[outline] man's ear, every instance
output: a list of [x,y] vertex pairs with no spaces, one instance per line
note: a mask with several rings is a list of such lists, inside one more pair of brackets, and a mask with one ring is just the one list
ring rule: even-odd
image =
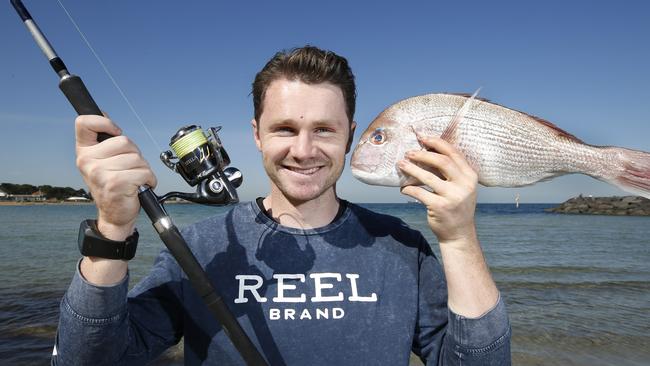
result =
[[353,121],[350,125],[350,132],[349,137],[347,143],[346,150],[346,154],[350,152],[352,141],[353,143],[354,134],[356,127],[356,122]]
[[259,137],[258,122],[254,119],[251,120],[251,125],[253,130],[254,140],[257,147],[260,152],[261,150],[261,142]]

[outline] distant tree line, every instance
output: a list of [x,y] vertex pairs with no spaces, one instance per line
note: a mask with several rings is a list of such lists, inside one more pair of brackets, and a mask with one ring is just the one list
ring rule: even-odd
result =
[[83,189],[76,190],[70,187],[59,187],[47,185],[37,186],[26,184],[22,184],[0,183],[0,189],[10,195],[29,195],[39,191],[45,195],[46,199],[64,200],[70,197],[85,197],[91,199],[90,194]]

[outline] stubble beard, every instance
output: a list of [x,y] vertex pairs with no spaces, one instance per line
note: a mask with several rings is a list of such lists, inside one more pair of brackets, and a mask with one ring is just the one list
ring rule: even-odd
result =
[[[302,186],[298,183],[291,181],[286,172],[281,172],[286,168],[282,168],[280,164],[277,164],[271,161],[264,161],[264,168],[271,182],[271,187],[272,191],[276,191],[281,194],[287,200],[295,205],[314,200],[325,195],[331,189],[334,196],[336,196],[336,184],[342,173],[345,163],[345,159],[340,167],[334,167],[329,160],[321,169],[328,169],[329,173],[321,186],[318,182],[310,182],[308,186]],[[279,176],[285,174],[284,178]]]

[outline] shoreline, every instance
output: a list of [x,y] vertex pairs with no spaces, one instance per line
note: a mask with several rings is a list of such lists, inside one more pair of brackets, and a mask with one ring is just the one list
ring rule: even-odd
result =
[[[26,201],[22,202],[12,201],[0,201],[0,206],[22,206],[59,205],[95,205],[95,201],[85,202],[60,201],[44,201],[30,202]],[[183,201],[167,201],[163,204],[190,204],[193,202]]]
[[[61,201],[51,202],[47,201],[29,202],[3,201],[0,201],[0,206],[26,206],[49,205],[94,205],[94,201],[86,202],[77,202]],[[193,202],[185,201],[167,201],[163,204],[167,205],[170,204],[193,204]],[[510,204],[514,205],[515,204],[510,202],[506,202],[494,203],[495,202],[484,203],[479,202],[477,205],[497,205]],[[558,205],[557,201],[552,203],[520,203],[520,205],[537,205],[541,204],[550,205]],[[384,204],[413,204],[410,202],[373,202],[369,204],[375,203]],[[365,202],[358,202],[361,204],[368,204]],[[246,202],[245,200],[240,202]]]
[[94,205],[94,201],[90,202],[67,202],[63,201],[51,202],[46,201],[36,202],[27,202],[5,201],[0,201],[0,206],[26,206],[49,205]]

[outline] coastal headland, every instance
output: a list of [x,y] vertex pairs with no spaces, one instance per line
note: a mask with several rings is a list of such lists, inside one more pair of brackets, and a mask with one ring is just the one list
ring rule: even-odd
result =
[[650,216],[650,199],[638,196],[591,197],[585,197],[581,195],[568,200],[556,207],[545,209],[546,212],[556,213],[575,214],[610,215],[621,216]]

